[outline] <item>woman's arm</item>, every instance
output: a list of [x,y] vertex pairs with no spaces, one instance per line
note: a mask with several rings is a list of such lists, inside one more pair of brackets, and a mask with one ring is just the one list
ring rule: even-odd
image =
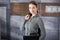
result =
[[39,22],[37,22],[41,32],[39,33],[41,34],[39,38],[39,40],[44,40],[44,39],[46,35],[44,26],[43,22],[41,18],[39,18],[38,21]]
[[22,30],[25,30],[25,25],[28,20],[25,20],[22,27]]

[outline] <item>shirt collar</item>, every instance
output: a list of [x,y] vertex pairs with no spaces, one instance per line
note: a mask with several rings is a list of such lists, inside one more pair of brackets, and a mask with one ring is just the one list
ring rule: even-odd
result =
[[38,15],[38,13],[34,16],[32,17],[37,17]]
[[38,13],[36,15],[30,18],[31,19],[35,18],[35,17],[39,16]]

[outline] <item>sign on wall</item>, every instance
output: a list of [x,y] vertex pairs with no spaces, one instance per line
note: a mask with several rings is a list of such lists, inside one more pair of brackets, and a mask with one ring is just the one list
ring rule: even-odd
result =
[[59,13],[60,11],[60,6],[46,6],[45,12],[50,13]]

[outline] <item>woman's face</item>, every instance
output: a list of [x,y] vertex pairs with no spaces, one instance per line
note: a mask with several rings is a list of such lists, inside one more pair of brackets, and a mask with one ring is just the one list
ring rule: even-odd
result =
[[37,9],[36,5],[32,4],[29,4],[29,10],[31,14],[33,14],[37,13]]

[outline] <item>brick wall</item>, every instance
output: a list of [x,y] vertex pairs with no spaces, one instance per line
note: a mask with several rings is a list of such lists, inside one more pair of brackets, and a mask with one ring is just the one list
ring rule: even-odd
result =
[[[11,3],[11,15],[27,15],[25,14],[29,13],[28,7],[28,3]],[[41,6],[38,6],[38,10],[40,7]]]
[[[25,14],[29,13],[28,7],[28,3],[11,3],[11,15],[27,15]],[[38,13],[39,11],[40,15],[45,16],[60,16],[60,13],[46,13],[45,10],[46,5],[55,6],[60,6],[60,4],[58,3],[42,3],[40,4],[39,2],[38,7]],[[40,10],[40,8],[41,8],[41,9]]]

